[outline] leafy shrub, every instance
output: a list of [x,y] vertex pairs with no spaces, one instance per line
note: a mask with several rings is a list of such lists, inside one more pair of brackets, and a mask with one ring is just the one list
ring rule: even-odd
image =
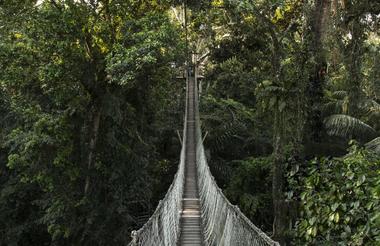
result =
[[[297,171],[305,176],[299,177],[299,186],[302,190],[300,197],[301,212],[300,217],[296,224],[296,245],[379,245],[380,241],[380,156],[353,145],[349,148],[349,154],[341,158],[325,158],[315,159],[311,161],[305,170]],[[290,177],[290,179],[296,179],[297,173]]]

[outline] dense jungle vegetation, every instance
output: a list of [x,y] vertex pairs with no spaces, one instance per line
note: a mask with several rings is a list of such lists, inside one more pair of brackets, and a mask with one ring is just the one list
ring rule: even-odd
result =
[[[259,227],[283,245],[380,245],[380,1],[369,0],[186,0],[14,0],[1,0],[0,5],[0,245],[126,245],[130,240],[130,231],[141,226],[166,192],[177,169],[181,144],[177,133],[182,134],[185,83],[177,76],[191,52],[201,59],[195,61],[202,70],[204,77],[199,85],[201,93],[201,117],[210,167],[219,185],[232,203],[236,204]],[[187,8],[187,23],[183,22],[184,4]]]

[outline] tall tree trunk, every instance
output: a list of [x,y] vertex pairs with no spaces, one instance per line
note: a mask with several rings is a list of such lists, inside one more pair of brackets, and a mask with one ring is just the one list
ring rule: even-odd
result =
[[315,61],[313,72],[311,76],[308,90],[310,111],[309,112],[308,117],[310,136],[310,141],[313,143],[319,143],[321,142],[323,127],[323,121],[321,109],[321,105],[323,96],[323,87],[325,83],[325,76],[327,69],[327,65],[323,43],[326,32],[326,27],[329,17],[329,9],[331,5],[330,0],[316,0],[314,9],[310,23],[311,30],[310,37],[311,35],[310,49]]
[[[91,184],[91,172],[94,165],[95,158],[95,154],[100,123],[101,115],[102,102],[104,94],[107,89],[100,86],[101,84],[99,78],[103,76],[97,70],[98,65],[97,61],[93,59],[92,54],[93,53],[87,44],[88,52],[89,56],[91,57],[89,62],[87,64],[87,69],[84,70],[83,77],[83,84],[86,89],[91,96],[92,100],[92,107],[89,112],[90,116],[89,131],[88,135],[89,137],[89,144],[88,149],[87,156],[82,158],[87,160],[87,167],[84,188],[84,193],[86,196],[89,192]],[[86,40],[91,40],[91,37],[87,37]],[[87,135],[86,138],[87,141]]]
[[274,150],[273,154],[274,160],[273,170],[272,187],[272,197],[274,209],[273,236],[276,241],[278,241],[281,245],[285,245],[285,236],[287,228],[287,210],[284,197],[284,184],[285,170],[284,165],[285,163],[283,147],[284,145],[284,138],[283,133],[284,123],[282,119],[282,112],[277,111],[275,112],[274,127],[274,137],[273,141],[274,145]]
[[[283,148],[284,146],[284,134],[285,124],[283,114],[284,112],[279,110],[279,107],[276,107],[274,113],[274,120],[273,153],[274,161],[272,169],[273,174],[272,181],[272,199],[274,212],[273,231],[273,238],[282,245],[286,245],[287,217],[287,208],[284,195],[285,171],[285,160]],[[272,73],[275,84],[281,85],[282,83],[280,79],[282,74],[281,63],[282,51],[281,46],[273,29],[268,28],[268,30],[272,40],[274,49],[272,51]],[[269,21],[264,17],[259,15],[263,21]]]
[[365,39],[364,36],[363,27],[361,27],[359,16],[354,18],[350,22],[346,23],[347,27],[347,32],[351,34],[351,38],[349,43],[344,52],[345,54],[345,60],[346,66],[348,70],[348,88],[349,106],[348,113],[352,116],[356,117],[360,116],[360,99],[363,98],[364,94],[361,89],[362,78],[361,69],[362,68],[363,44]]
[[99,129],[101,115],[101,111],[100,108],[96,108],[94,114],[93,112],[92,126],[91,135],[90,139],[88,156],[87,161],[87,173],[85,182],[84,193],[87,194],[89,193],[91,179],[90,178],[91,174],[90,172],[94,165],[94,160],[95,152],[97,141]]

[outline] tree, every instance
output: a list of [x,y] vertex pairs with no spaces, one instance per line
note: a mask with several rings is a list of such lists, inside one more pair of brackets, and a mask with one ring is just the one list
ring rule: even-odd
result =
[[[19,201],[28,206],[35,205],[38,212],[32,214],[25,221],[38,220],[41,235],[47,243],[46,231],[51,235],[51,244],[107,245],[112,242],[115,246],[129,241],[129,231],[136,225],[135,216],[142,212],[149,213],[149,207],[154,206],[153,195],[153,181],[151,170],[164,161],[171,162],[167,149],[159,149],[159,134],[175,135],[165,127],[155,128],[174,121],[173,126],[179,125],[181,112],[177,112],[168,118],[163,117],[172,106],[169,98],[176,99],[179,85],[172,83],[171,62],[181,59],[182,43],[176,25],[171,22],[166,11],[170,5],[147,1],[60,1],[45,1],[40,4],[19,2],[25,8],[17,18],[5,18],[17,10],[11,5],[2,6],[6,27],[0,48],[0,63],[3,72],[0,76],[1,90],[8,104],[7,111],[15,120],[17,124],[7,126],[2,134],[2,145],[7,157],[7,172],[22,184],[17,188],[23,191],[33,190],[31,197]],[[29,236],[22,233],[20,242]],[[4,188],[11,188],[10,184]]]

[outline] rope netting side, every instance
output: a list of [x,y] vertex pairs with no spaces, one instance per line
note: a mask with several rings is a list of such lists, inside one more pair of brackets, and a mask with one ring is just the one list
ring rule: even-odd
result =
[[279,246],[279,243],[274,241],[252,223],[240,210],[237,206],[232,205],[224,195],[221,189],[218,187],[216,182],[210,171],[205,155],[201,131],[201,124],[199,116],[199,105],[198,94],[196,90],[195,97],[196,133],[197,149],[196,153],[197,157],[197,161],[198,183],[200,195],[201,211],[203,227],[206,244],[212,246],[216,245],[221,246],[248,246],[246,245],[262,246],[266,245]]
[[186,147],[186,133],[188,105],[188,81],[186,81],[186,101],[184,123],[182,145],[179,164],[177,172],[174,177],[174,179],[165,196],[159,203],[154,213],[144,225],[139,230],[131,232],[132,240],[129,244],[130,246],[141,245],[152,245],[169,246],[176,245],[180,232],[180,212],[182,209],[182,200],[185,176],[184,178]]

